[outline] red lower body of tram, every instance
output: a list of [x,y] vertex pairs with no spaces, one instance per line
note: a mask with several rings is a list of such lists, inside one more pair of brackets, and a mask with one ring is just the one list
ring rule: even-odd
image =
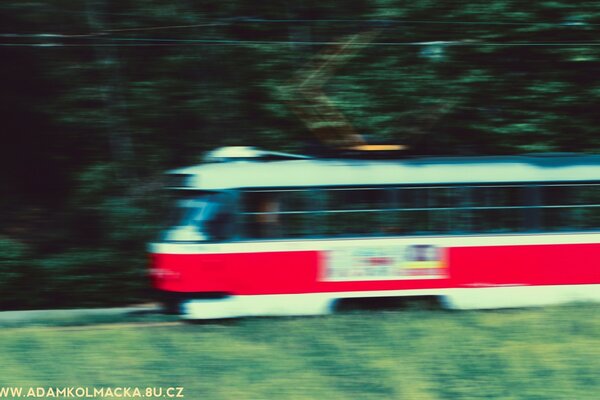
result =
[[330,313],[338,300],[376,297],[415,296],[439,296],[447,307],[459,309],[474,309],[531,306],[579,301],[600,301],[600,233],[584,233],[580,234],[561,234],[382,238],[299,240],[216,243],[157,243],[152,245],[152,265],[151,274],[155,288],[177,300],[184,318],[197,319],[271,315],[315,315]]

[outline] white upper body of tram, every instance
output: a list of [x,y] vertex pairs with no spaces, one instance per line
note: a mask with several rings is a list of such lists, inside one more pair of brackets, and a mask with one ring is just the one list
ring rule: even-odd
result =
[[549,182],[571,182],[600,181],[600,155],[580,155],[568,153],[508,156],[454,157],[423,157],[392,160],[320,159],[254,150],[250,148],[230,149],[225,148],[214,152],[209,159],[215,162],[173,170],[168,173],[173,179],[169,186],[174,189],[217,190],[252,188],[281,188],[306,187],[409,185],[474,184]]

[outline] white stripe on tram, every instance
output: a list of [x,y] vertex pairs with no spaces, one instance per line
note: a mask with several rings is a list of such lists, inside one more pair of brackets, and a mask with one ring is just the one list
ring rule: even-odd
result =
[[591,244],[600,243],[600,232],[592,232],[588,233],[571,233],[515,234],[480,236],[411,236],[405,237],[329,239],[279,240],[245,241],[222,243],[153,243],[149,245],[150,252],[157,254],[214,254],[237,253],[282,252],[305,251],[319,251],[351,247],[378,247],[398,245],[413,245],[420,244],[435,245],[443,247],[499,246],[510,245],[580,244]]

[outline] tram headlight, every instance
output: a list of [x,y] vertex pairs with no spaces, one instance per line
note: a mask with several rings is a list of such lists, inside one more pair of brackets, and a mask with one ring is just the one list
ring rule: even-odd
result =
[[167,268],[162,267],[164,268],[152,268],[149,272],[151,277],[161,280],[177,280],[181,278],[181,273],[177,271]]

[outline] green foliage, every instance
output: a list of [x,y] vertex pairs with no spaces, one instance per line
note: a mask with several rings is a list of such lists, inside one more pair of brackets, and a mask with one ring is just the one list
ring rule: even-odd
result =
[[0,304],[5,303],[11,303],[15,298],[21,298],[22,294],[19,291],[18,282],[23,274],[23,269],[26,265],[28,256],[28,249],[26,245],[8,238],[0,237],[0,292],[2,295],[2,300],[0,300]]
[[[417,152],[439,154],[505,154],[538,151],[600,151],[597,105],[600,92],[600,47],[596,46],[600,19],[600,7],[594,2],[543,1],[525,3],[513,0],[457,2],[384,0],[246,3],[238,0],[185,2],[127,0],[122,2],[55,0],[51,2],[4,2],[0,7],[0,22],[7,33],[65,34],[74,36],[2,37],[2,43],[67,45],[34,47],[0,46],[0,55],[8,61],[0,66],[3,81],[1,117],[4,131],[12,137],[0,147],[0,202],[7,217],[0,219],[0,235],[12,245],[3,244],[0,285],[26,281],[25,276],[40,273],[26,285],[41,294],[39,300],[23,300],[23,306],[56,304],[57,292],[68,285],[54,281],[74,279],[58,272],[62,261],[66,272],[82,273],[78,281],[90,290],[62,297],[65,305],[93,298],[95,303],[114,302],[114,294],[104,288],[111,279],[121,293],[132,287],[132,296],[123,294],[122,302],[138,298],[147,281],[140,277],[145,260],[144,245],[159,224],[162,204],[155,178],[165,169],[198,162],[200,153],[221,145],[255,145],[277,150],[302,152],[313,139],[312,134],[285,103],[282,88],[326,46],[305,43],[343,41],[349,35],[376,28],[380,31],[373,45],[362,47],[324,86],[322,90],[355,128],[372,141],[410,144]],[[3,305],[18,297],[15,289],[8,289]],[[124,275],[106,274],[108,264]],[[90,259],[90,270],[78,271]],[[569,43],[549,47],[543,43]]]

